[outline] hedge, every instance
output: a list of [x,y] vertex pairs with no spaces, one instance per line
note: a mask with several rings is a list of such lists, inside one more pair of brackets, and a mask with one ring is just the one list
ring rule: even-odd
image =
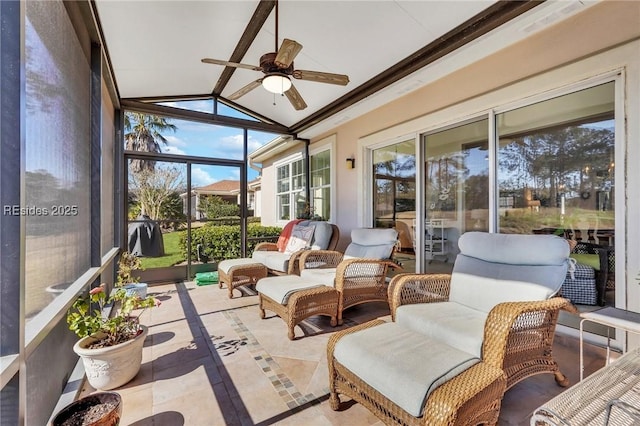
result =
[[[214,225],[208,224],[202,227],[191,230],[191,255],[193,260],[198,259],[198,245],[201,245],[200,255],[202,261],[209,262],[215,262],[226,259],[240,258],[240,225]],[[249,224],[247,228],[247,256],[251,256],[253,250],[258,243],[265,240],[273,239],[276,240],[283,228],[272,226],[262,226],[258,224]],[[186,231],[180,233],[180,246],[185,257],[187,256]],[[257,237],[256,241],[250,240]]]

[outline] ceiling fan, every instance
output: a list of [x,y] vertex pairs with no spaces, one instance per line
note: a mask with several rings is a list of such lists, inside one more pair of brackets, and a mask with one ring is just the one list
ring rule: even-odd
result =
[[293,61],[304,46],[291,39],[284,39],[278,50],[278,1],[275,6],[275,47],[277,52],[267,53],[261,56],[259,66],[245,64],[207,58],[200,60],[205,63],[260,71],[266,75],[248,84],[229,96],[228,100],[235,100],[261,85],[268,91],[276,94],[285,95],[296,110],[304,110],[307,105],[291,81],[291,76],[295,79],[340,85],[347,85],[350,79],[347,75],[295,69]]

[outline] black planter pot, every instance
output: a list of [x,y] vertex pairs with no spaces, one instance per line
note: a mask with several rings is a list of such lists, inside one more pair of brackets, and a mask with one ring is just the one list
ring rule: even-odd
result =
[[98,392],[82,398],[68,405],[59,412],[56,415],[52,421],[52,426],[116,426],[119,424],[122,412],[122,400],[120,394],[113,392]]

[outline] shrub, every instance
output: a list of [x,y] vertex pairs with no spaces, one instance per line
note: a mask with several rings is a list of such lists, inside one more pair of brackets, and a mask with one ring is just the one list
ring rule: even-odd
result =
[[[192,229],[191,234],[191,242],[190,253],[193,259],[198,259],[198,245],[201,246],[200,256],[211,262],[237,258],[241,257],[240,248],[240,242],[241,238],[239,225],[214,225],[208,224],[198,229]],[[249,240],[247,243],[247,256],[250,256],[256,246],[260,241],[251,241],[252,238],[277,237],[280,233],[282,228],[271,226],[263,226],[256,224],[250,224],[247,229],[247,236]],[[186,232],[182,232],[180,236],[180,246],[185,259],[187,255]]]

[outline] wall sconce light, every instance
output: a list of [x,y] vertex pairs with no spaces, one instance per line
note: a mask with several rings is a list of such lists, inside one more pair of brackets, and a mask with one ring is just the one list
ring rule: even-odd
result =
[[351,169],[355,168],[355,159],[352,155],[352,157],[346,159],[347,165],[347,169]]

